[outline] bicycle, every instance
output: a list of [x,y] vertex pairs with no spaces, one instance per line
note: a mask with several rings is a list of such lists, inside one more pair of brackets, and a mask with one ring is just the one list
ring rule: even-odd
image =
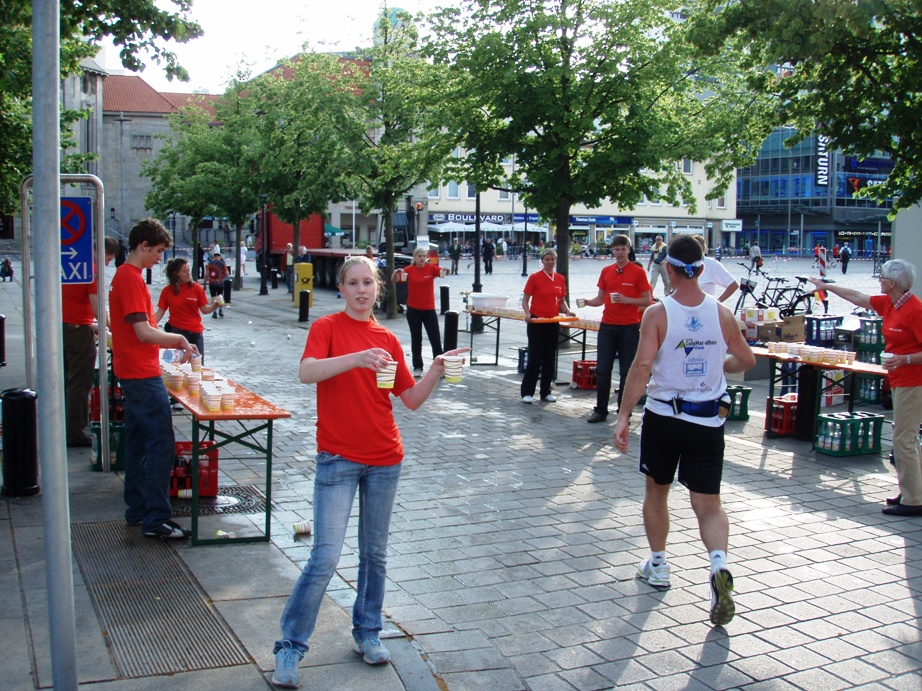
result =
[[808,278],[803,276],[796,276],[797,286],[785,286],[789,279],[781,277],[773,277],[766,275],[768,282],[762,294],[756,301],[757,306],[764,308],[777,308],[781,317],[800,315],[811,315],[813,311],[814,291],[804,288],[810,282]]
[[758,303],[755,294],[755,290],[758,282],[752,278],[753,274],[757,276],[763,272],[752,264],[737,262],[737,264],[747,270],[747,276],[739,281],[740,289],[739,287],[740,295],[734,309],[734,314],[739,315],[742,309],[744,309],[747,298],[750,296]]

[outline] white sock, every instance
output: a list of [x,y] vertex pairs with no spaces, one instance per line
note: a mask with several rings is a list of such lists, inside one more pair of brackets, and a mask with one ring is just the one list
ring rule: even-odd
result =
[[654,566],[658,566],[666,562],[666,551],[655,551],[651,553],[651,562]]
[[711,569],[711,573],[715,573],[721,569],[725,569],[727,565],[727,555],[725,551],[721,550],[715,550],[710,553]]

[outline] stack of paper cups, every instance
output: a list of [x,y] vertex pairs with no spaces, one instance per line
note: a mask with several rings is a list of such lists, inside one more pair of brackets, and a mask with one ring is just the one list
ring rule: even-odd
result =
[[449,383],[457,383],[461,381],[462,375],[462,368],[464,360],[463,356],[443,356],[445,381]]
[[396,374],[397,362],[390,362],[377,372],[377,387],[384,389],[392,389],[394,386]]

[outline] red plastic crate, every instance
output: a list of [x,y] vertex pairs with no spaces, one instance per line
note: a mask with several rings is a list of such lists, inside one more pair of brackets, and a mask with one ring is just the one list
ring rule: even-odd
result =
[[[109,421],[124,421],[124,397],[120,386],[110,386],[108,391],[110,400],[109,411]],[[99,422],[101,417],[100,394],[100,390],[98,386],[93,386],[90,391],[90,398],[89,402],[90,414],[90,421]]]
[[777,397],[773,399],[767,399],[766,422],[770,431],[775,434],[782,436],[794,435],[795,430],[797,402],[797,393],[792,393],[781,397]]
[[596,374],[597,361],[591,360],[577,360],[573,362],[572,382],[575,388],[580,389],[587,389],[594,390],[597,386],[597,372]]
[[[199,497],[216,497],[218,492],[218,451],[214,442],[210,441],[200,442],[199,467]],[[169,497],[177,497],[179,490],[192,490],[191,464],[192,460],[192,442],[179,441],[175,445],[176,460],[171,473],[170,490]]]

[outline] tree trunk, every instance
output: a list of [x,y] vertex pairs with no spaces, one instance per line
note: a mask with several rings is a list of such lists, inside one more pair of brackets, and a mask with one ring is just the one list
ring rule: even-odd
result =
[[242,289],[242,277],[241,254],[240,250],[242,241],[242,226],[239,222],[236,226],[235,243],[236,260],[235,263],[236,269],[233,281],[233,288],[236,292]]
[[394,239],[393,222],[394,194],[389,190],[385,195],[385,207],[383,215],[385,232],[386,254],[385,284],[387,292],[386,299],[386,319],[396,318],[398,310],[396,287],[391,278],[395,269],[394,250]]

